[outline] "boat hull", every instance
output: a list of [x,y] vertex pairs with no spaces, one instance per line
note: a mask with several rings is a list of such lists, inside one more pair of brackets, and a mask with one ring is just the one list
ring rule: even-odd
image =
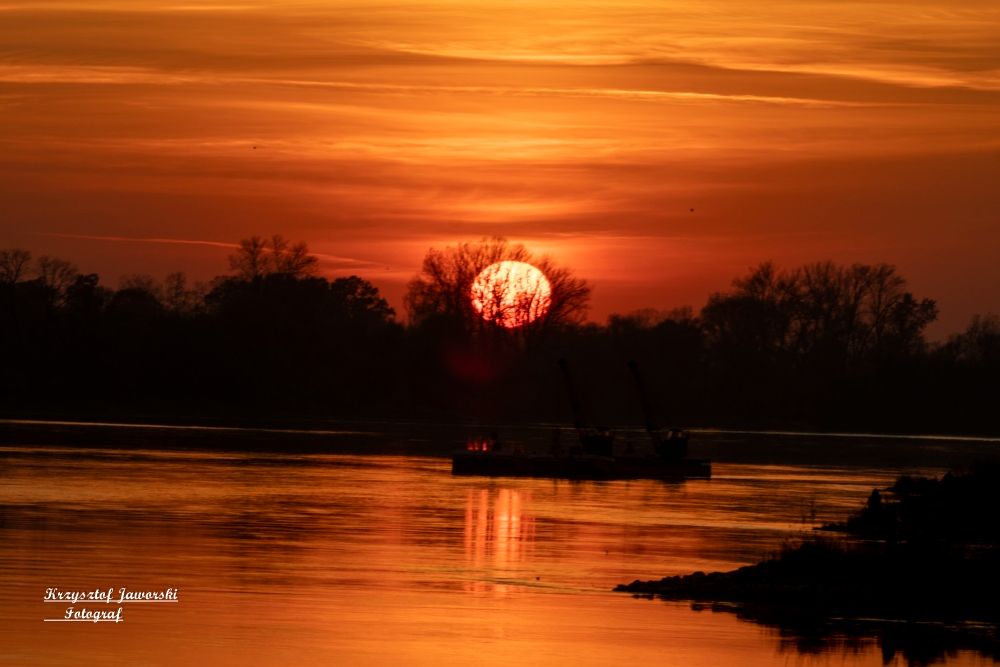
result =
[[509,477],[533,477],[590,480],[642,479],[679,480],[694,478],[709,478],[711,474],[711,461],[695,459],[683,459],[673,460],[651,457],[558,456],[489,452],[464,451],[455,453],[452,457],[452,474],[457,475],[467,475]]

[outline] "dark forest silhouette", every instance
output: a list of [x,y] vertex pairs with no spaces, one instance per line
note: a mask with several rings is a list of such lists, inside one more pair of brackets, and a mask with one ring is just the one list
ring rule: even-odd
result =
[[[356,275],[332,280],[317,276],[317,262],[305,245],[278,237],[245,239],[231,258],[231,274],[191,286],[181,272],[158,282],[146,275],[127,276],[115,290],[68,262],[18,249],[0,251],[0,347],[3,351],[0,397],[5,415],[151,415],[264,419],[272,417],[408,417],[486,422],[569,421],[569,411],[557,370],[556,359],[569,358],[590,396],[596,420],[609,424],[640,424],[642,419],[625,364],[635,359],[649,382],[662,422],[673,425],[996,433],[995,408],[1000,396],[1000,319],[978,315],[965,330],[942,343],[928,344],[923,333],[937,313],[935,302],[914,296],[893,266],[814,264],[785,272],[766,262],[734,281],[731,291],[712,295],[698,314],[689,308],[666,312],[653,309],[611,316],[605,326],[584,322],[591,287],[547,258],[535,258],[524,248],[496,238],[429,252],[407,295],[408,322],[404,326],[374,285]],[[529,326],[508,330],[487,323],[470,311],[469,285],[481,268],[501,259],[529,261],[543,269],[552,284],[552,310]]]

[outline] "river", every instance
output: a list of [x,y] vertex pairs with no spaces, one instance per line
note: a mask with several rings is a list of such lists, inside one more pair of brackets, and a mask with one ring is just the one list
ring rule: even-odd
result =
[[[447,458],[415,455],[293,454],[29,446],[0,448],[0,586],[0,665],[100,665],[567,665],[662,664],[666,665],[883,664],[884,650],[874,636],[815,643],[727,611],[697,611],[689,604],[636,598],[610,591],[618,583],[702,570],[729,569],[756,561],[858,507],[875,486],[886,486],[901,471],[939,473],[941,468],[788,465],[716,462],[712,479],[670,484],[653,481],[588,482],[452,477]],[[123,588],[133,591],[177,590],[177,602],[43,602],[47,589],[87,592]],[[123,622],[62,622],[67,609],[112,610],[122,607]],[[947,656],[948,664],[976,664],[985,658],[960,649]]]

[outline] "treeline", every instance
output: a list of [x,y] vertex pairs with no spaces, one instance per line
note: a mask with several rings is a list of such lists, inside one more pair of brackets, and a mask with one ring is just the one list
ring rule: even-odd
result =
[[[277,237],[245,239],[230,259],[230,274],[193,286],[178,272],[159,282],[144,275],[124,277],[115,290],[66,261],[15,250],[0,251],[0,399],[5,416],[216,418],[262,421],[285,418],[413,418],[490,423],[521,421],[570,422],[571,414],[556,360],[568,358],[585,399],[587,419],[601,426],[644,423],[626,362],[636,360],[644,376],[659,420],[669,425],[998,433],[995,408],[1000,398],[1000,321],[994,316],[979,317],[944,343],[928,344],[923,331],[938,313],[934,301],[914,296],[892,266],[816,264],[785,272],[765,263],[735,281],[730,291],[712,295],[702,310],[646,311],[611,316],[605,326],[584,322],[591,287],[564,268],[499,238],[429,252],[407,295],[405,326],[372,284],[357,276],[329,280],[317,275],[317,263],[306,247]],[[502,260],[528,261],[543,269],[552,284],[548,313],[529,325],[508,330],[484,320],[469,306],[469,286],[480,270]]]

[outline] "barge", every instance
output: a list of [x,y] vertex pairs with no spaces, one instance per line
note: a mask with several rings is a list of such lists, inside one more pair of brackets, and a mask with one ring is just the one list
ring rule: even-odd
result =
[[688,433],[680,429],[663,429],[656,424],[647,391],[635,362],[629,362],[646,420],[646,429],[649,439],[645,452],[638,452],[632,442],[622,446],[615,442],[615,434],[608,430],[594,427],[585,418],[581,400],[566,361],[560,360],[559,365],[565,379],[574,417],[574,425],[579,443],[565,451],[560,444],[559,430],[555,432],[551,449],[545,453],[529,453],[520,447],[502,446],[495,434],[489,438],[476,438],[469,441],[465,449],[452,455],[452,474],[502,477],[536,477],[587,480],[651,479],[673,481],[695,478],[708,479],[711,475],[711,461],[688,458]]

